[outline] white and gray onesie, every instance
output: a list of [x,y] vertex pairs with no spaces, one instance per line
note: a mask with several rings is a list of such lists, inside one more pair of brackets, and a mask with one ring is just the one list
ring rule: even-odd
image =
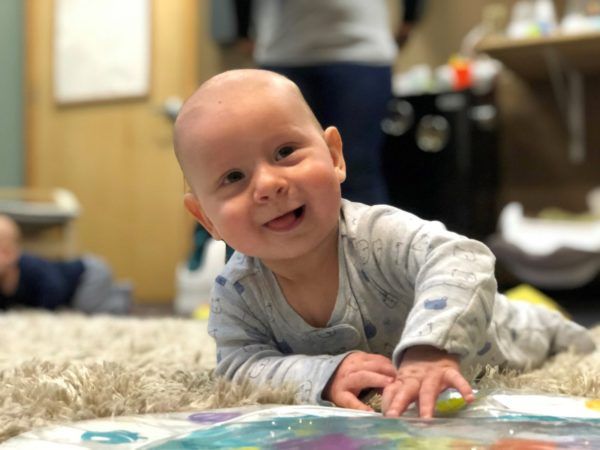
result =
[[302,402],[328,404],[322,398],[322,390],[347,353],[357,350],[389,356],[397,367],[406,348],[417,345],[430,345],[460,356],[461,367],[489,364],[521,369],[538,366],[551,354],[573,347],[581,352],[592,351],[594,345],[586,330],[555,312],[523,302],[510,301],[498,293],[494,273],[495,258],[484,244],[447,231],[440,222],[424,221],[411,214],[389,206],[368,206],[343,200],[339,225],[339,286],[334,312],[325,328],[316,328],[306,323],[288,304],[272,272],[257,259],[235,252],[214,285],[208,331],[217,343],[217,374],[238,381],[244,380],[277,386],[290,382],[298,384],[297,399]]

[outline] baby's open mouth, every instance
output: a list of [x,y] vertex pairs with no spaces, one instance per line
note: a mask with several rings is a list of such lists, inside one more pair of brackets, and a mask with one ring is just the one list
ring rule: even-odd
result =
[[305,206],[303,205],[287,213],[273,219],[266,223],[265,226],[270,229],[276,231],[286,231],[292,228],[297,225],[304,215],[305,210]]
[[294,210],[293,213],[294,214],[296,218],[300,218],[303,215],[305,207],[304,208],[304,205]]

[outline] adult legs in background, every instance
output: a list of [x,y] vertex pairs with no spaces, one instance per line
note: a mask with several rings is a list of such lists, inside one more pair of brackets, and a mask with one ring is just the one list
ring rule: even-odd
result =
[[72,303],[72,307],[77,310],[87,313],[127,314],[130,310],[132,305],[131,292],[131,287],[128,283],[115,284],[109,266],[102,260],[95,256],[87,255],[82,258],[85,269],[83,273],[78,287],[75,292]]
[[381,155],[384,139],[380,124],[386,113],[387,105],[391,97],[391,68],[387,66],[372,66],[357,64],[339,63],[319,66],[293,67],[267,66],[262,68],[280,73],[289,78],[298,85],[322,126],[334,125],[339,129],[343,142],[343,150],[347,168],[347,179],[342,185],[342,194],[344,198],[369,204],[389,203],[388,193],[381,165]]

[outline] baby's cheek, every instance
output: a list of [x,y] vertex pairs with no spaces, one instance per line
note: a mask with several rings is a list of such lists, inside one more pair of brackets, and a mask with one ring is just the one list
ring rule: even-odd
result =
[[235,205],[225,204],[220,206],[214,215],[213,223],[223,239],[227,242],[240,237],[240,233],[243,233],[247,227],[248,221],[245,217],[245,211]]

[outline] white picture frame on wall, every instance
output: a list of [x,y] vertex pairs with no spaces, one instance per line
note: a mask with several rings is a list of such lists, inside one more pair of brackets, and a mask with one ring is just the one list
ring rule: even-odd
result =
[[151,38],[151,5],[149,0],[54,0],[53,79],[54,100],[60,104],[66,104],[123,99],[130,99],[147,96],[150,88]]

